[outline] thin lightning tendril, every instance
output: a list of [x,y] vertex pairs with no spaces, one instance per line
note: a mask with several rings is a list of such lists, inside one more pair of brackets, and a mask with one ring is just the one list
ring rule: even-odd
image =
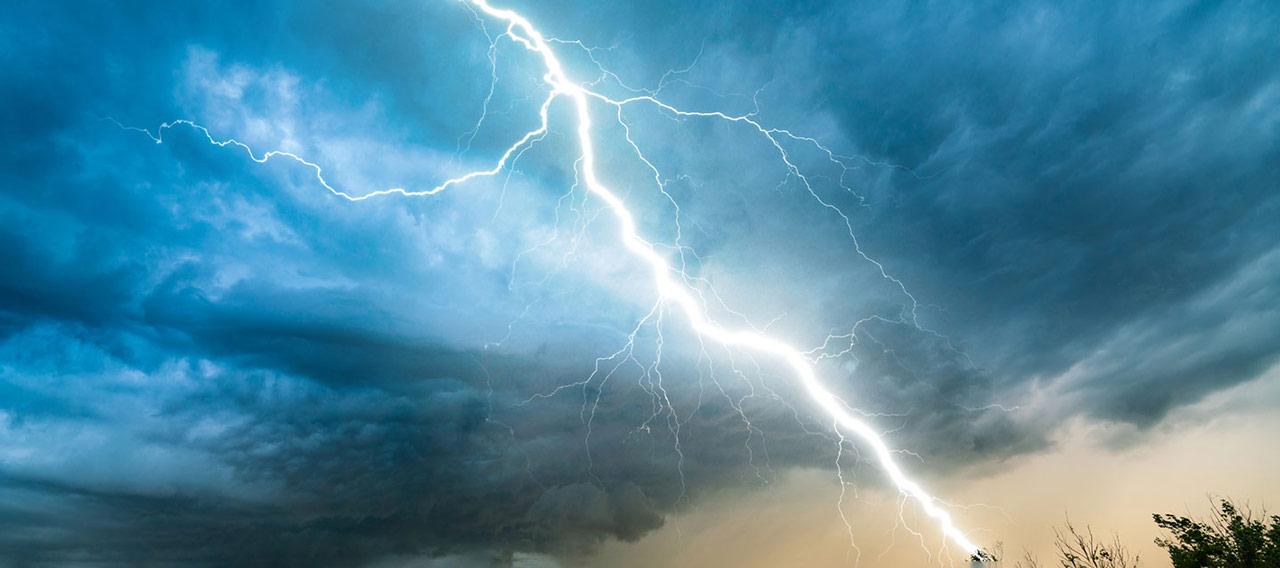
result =
[[[313,169],[317,182],[335,195],[353,202],[393,194],[411,197],[433,195],[475,179],[497,176],[549,132],[549,108],[558,98],[566,97],[573,106],[581,155],[574,164],[581,186],[605,204],[618,225],[618,236],[627,250],[651,269],[659,301],[639,323],[622,348],[608,356],[596,359],[595,369],[586,380],[560,386],[548,393],[538,394],[520,404],[556,395],[564,389],[581,388],[585,397],[581,416],[588,429],[600,402],[601,383],[591,404],[587,403],[587,389],[598,375],[606,381],[629,361],[639,364],[631,355],[639,328],[652,321],[660,328],[669,305],[675,305],[701,341],[710,340],[723,346],[772,356],[790,367],[806,393],[831,419],[840,442],[835,464],[841,486],[839,512],[848,527],[843,508],[846,482],[840,465],[848,433],[862,442],[900,493],[899,510],[911,498],[935,521],[945,538],[969,555],[979,549],[953,522],[943,503],[906,475],[881,435],[821,383],[813,367],[819,360],[848,353],[827,354],[827,344],[806,353],[776,339],[747,322],[747,329],[729,329],[707,316],[707,299],[692,282],[707,283],[686,273],[686,254],[693,253],[677,239],[674,247],[647,242],[639,233],[636,220],[622,198],[597,177],[596,154],[589,103],[594,100],[615,107],[626,138],[667,199],[679,210],[657,168],[640,152],[621,113],[628,105],[649,104],[674,117],[709,118],[747,125],[765,137],[781,157],[789,177],[796,179],[819,204],[838,215],[847,229],[856,253],[912,300],[908,320],[919,328],[916,311],[919,306],[902,282],[889,274],[883,265],[864,253],[853,231],[852,221],[840,208],[820,196],[807,177],[792,161],[784,141],[814,146],[828,160],[847,172],[846,156],[836,155],[813,138],[797,135],[784,129],[766,127],[754,118],[757,110],[743,116],[714,111],[685,111],[659,100],[659,90],[693,67],[667,72],[657,90],[632,89],[601,66],[602,71],[634,94],[617,100],[589,89],[596,83],[574,83],[549,45],[570,43],[587,50],[597,66],[593,51],[580,43],[545,36],[518,12],[492,7],[487,0],[459,0],[475,10],[506,24],[506,31],[496,36],[484,30],[491,43],[488,58],[494,75],[484,103],[486,114],[497,80],[494,50],[499,39],[508,38],[540,56],[547,70],[543,79],[551,89],[539,109],[540,125],[510,145],[490,169],[473,171],[421,191],[393,187],[356,196],[336,188],[325,181],[321,167],[293,153],[275,150],[258,155],[247,145],[234,139],[218,140],[205,127],[185,119],[161,124],[156,134],[109,119],[123,129],[144,133],[158,144],[163,142],[164,131],[183,124],[202,133],[212,145],[241,147],[254,162],[263,163],[275,157],[287,158]],[[658,361],[641,368],[646,392],[660,400],[641,430],[665,414],[665,422],[673,431],[682,468],[684,456],[679,446],[679,428],[683,421],[674,411],[658,370],[662,343],[659,334]],[[758,396],[750,382],[751,393],[734,401],[712,374],[713,382],[748,427],[747,450],[751,452],[751,436],[764,434],[750,424],[742,407],[744,399]],[[470,147],[480,124],[457,140],[461,151]],[[672,266],[659,251],[662,247],[678,252],[680,267]],[[828,337],[828,341],[854,337],[857,326],[848,335]],[[758,477],[764,478],[759,468],[752,462]],[[590,465],[587,474],[597,478]],[[734,375],[744,376],[734,365]],[[919,533],[906,527],[913,535],[923,538]]]

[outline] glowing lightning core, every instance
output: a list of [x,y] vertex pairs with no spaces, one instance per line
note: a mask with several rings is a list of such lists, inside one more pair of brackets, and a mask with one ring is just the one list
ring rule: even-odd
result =
[[[361,195],[353,195],[332,187],[322,178],[320,166],[291,153],[273,150],[256,157],[248,146],[233,139],[216,141],[205,128],[188,120],[162,124],[159,136],[142,129],[117,124],[124,128],[143,132],[160,144],[165,129],[182,123],[199,130],[213,143],[222,146],[234,145],[243,148],[255,162],[264,162],[275,156],[287,157],[314,170],[318,181],[333,194],[352,201],[393,193],[408,196],[431,195],[472,179],[497,175],[513,159],[548,132],[548,113],[551,103],[562,95],[572,100],[577,119],[577,137],[580,144],[581,181],[587,190],[604,201],[618,221],[620,238],[627,249],[651,268],[660,300],[672,302],[679,306],[694,331],[725,346],[743,348],[773,355],[789,365],[810,397],[833,418],[837,431],[852,432],[874,452],[881,467],[896,487],[905,495],[915,499],[926,513],[936,521],[942,533],[968,555],[980,550],[953,523],[949,514],[938,506],[938,501],[904,473],[881,436],[870,425],[851,414],[840,400],[820,382],[811,363],[802,352],[757,330],[730,330],[708,319],[703,305],[685,285],[672,276],[688,277],[683,271],[674,267],[655,251],[654,244],[639,236],[635,219],[621,198],[597,178],[594,142],[591,135],[591,119],[588,107],[589,97],[619,107],[637,101],[646,101],[678,115],[715,117],[727,120],[747,122],[764,134],[782,151],[773,134],[779,134],[801,141],[816,143],[814,139],[795,136],[786,131],[766,129],[748,117],[736,117],[716,112],[684,112],[657,100],[651,94],[616,101],[570,81],[560,61],[549,47],[548,40],[526,19],[514,11],[494,8],[485,0],[459,0],[467,2],[489,16],[507,23],[506,35],[541,57],[548,71],[544,78],[552,89],[540,108],[541,127],[527,133],[507,149],[491,169],[471,172],[428,189],[414,191],[398,188],[381,190]],[[820,146],[834,162],[836,156]],[[820,203],[831,209],[836,208],[819,198]],[[795,174],[795,167],[788,161],[787,165]],[[840,213],[847,226],[850,219]]]

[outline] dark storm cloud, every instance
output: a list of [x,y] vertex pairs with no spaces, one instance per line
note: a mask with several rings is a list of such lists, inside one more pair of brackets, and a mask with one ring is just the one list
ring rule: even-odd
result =
[[947,309],[937,317],[948,330],[967,329],[995,341],[965,340],[998,380],[1052,379],[1082,361],[1091,363],[1069,387],[1087,413],[1150,425],[1174,406],[1252,377],[1276,360],[1280,345],[1273,255],[1278,242],[1280,148],[1275,110],[1280,51],[1270,32],[1278,14],[1262,4],[1219,5],[1158,3],[1060,6],[1032,3],[1020,6],[978,5],[957,13],[918,5],[854,11],[831,23],[827,34],[844,38],[830,59],[832,67],[859,71],[832,77],[831,104],[849,135],[878,158],[937,175],[926,180],[903,179],[894,195],[894,207],[880,210],[864,231],[869,248],[895,257],[906,249],[912,258],[890,258],[927,297]]
[[[528,551],[573,559],[608,538],[636,539],[717,487],[766,483],[787,467],[832,464],[836,449],[825,422],[771,363],[714,351],[699,359],[688,332],[670,323],[660,376],[643,356],[550,398],[529,398],[588,376],[599,357],[615,351],[648,305],[644,276],[607,249],[609,228],[590,224],[568,270],[556,271],[560,256],[516,255],[548,238],[555,201],[572,177],[561,132],[524,160],[509,191],[485,186],[431,200],[337,201],[299,167],[256,164],[175,128],[161,147],[99,119],[108,115],[141,127],[185,117],[262,147],[283,147],[322,162],[329,180],[359,188],[426,184],[461,166],[450,157],[488,90],[487,45],[466,11],[452,4],[389,3],[357,8],[278,4],[143,6],[26,4],[3,24],[0,183],[0,564],[354,565],[380,558],[429,554],[467,563],[511,563]],[[830,165],[796,148],[795,159],[815,168],[820,194],[847,207],[863,248],[909,285],[921,328],[911,324],[911,300],[852,250],[841,223],[786,177],[771,146],[732,128],[627,109],[637,139],[655,142],[654,163],[690,174],[668,188],[682,200],[686,239],[704,255],[690,265],[753,318],[808,346],[829,332],[850,336],[824,350],[823,375],[893,436],[892,443],[927,455],[926,475],[1037,450],[1060,421],[1081,414],[1151,426],[1173,408],[1256,376],[1280,354],[1280,192],[1280,79],[1275,10],[1264,4],[1050,6],[802,5],[760,2],[698,8],[671,26],[661,5],[637,4],[603,15],[598,8],[541,3],[528,12],[556,35],[618,48],[597,55],[646,86],[702,51],[696,67],[664,92],[686,104],[751,110],[750,94],[764,85],[762,121],[813,133],[879,164],[844,173],[863,201],[832,187]],[[537,78],[508,50],[493,116],[516,121]],[[473,145],[483,157],[525,125],[492,120]],[[661,213],[663,201],[633,190],[638,208]],[[657,345],[651,327],[637,335],[638,353]]]

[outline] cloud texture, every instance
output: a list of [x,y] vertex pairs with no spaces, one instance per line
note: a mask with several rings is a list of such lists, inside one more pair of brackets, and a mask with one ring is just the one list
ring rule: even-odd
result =
[[[184,128],[168,131],[163,146],[101,118],[147,128],[183,117],[261,149],[287,149],[324,166],[327,180],[357,193],[387,187],[428,187],[487,161],[536,122],[537,61],[500,39],[493,94],[483,126],[470,135],[491,85],[488,27],[455,2],[383,2],[362,6],[275,3],[19,4],[0,26],[0,138],[0,565],[357,565],[427,557],[447,566],[578,563],[606,539],[638,539],[717,488],[761,486],[792,467],[831,467],[840,444],[775,363],[701,344],[671,313],[660,312],[627,341],[654,301],[644,273],[619,252],[606,211],[573,189],[573,142],[561,108],[552,132],[506,175],[429,198],[343,202],[320,187],[307,169],[282,161],[259,165]],[[787,148],[815,182],[813,196],[751,129],[628,106],[622,117],[680,207],[680,243],[698,251],[687,266],[724,296],[716,316],[762,325],[824,357],[822,375],[891,436],[892,444],[927,457],[909,466],[927,479],[990,468],[1050,445],[1051,433],[1074,417],[1131,424],[1141,433],[1177,409],[1256,377],[1280,357],[1280,71],[1279,11],[1265,2],[1219,5],[1178,2],[893,4],[755,1],[697,8],[681,3],[538,3],[519,7],[551,36],[584,42],[617,76],[599,88],[663,85],[662,97],[691,109],[758,113],[760,122],[821,139],[845,158],[841,169],[803,142]],[[600,108],[609,182],[625,188],[652,237],[675,246],[674,210]],[[559,44],[584,80],[597,71],[582,49]],[[856,244],[841,219],[814,197],[847,211]]]

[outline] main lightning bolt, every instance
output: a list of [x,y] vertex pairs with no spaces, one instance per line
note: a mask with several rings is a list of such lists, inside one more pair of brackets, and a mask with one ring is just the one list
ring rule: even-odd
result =
[[[789,173],[799,178],[810,194],[825,207],[838,213],[852,234],[850,219],[833,205],[821,199],[789,159],[779,137],[815,145],[829,160],[843,166],[839,158],[811,138],[795,135],[785,130],[766,128],[752,118],[753,114],[738,116],[715,112],[683,111],[657,99],[657,91],[646,91],[630,98],[614,99],[590,89],[590,85],[572,81],[549,44],[554,43],[575,43],[544,36],[531,22],[513,10],[495,8],[485,0],[458,0],[507,25],[504,35],[540,56],[547,70],[543,78],[551,89],[539,109],[541,124],[511,145],[490,169],[474,171],[423,190],[392,188],[356,195],[337,189],[324,180],[320,166],[289,152],[271,151],[257,156],[249,146],[234,139],[216,140],[205,127],[183,120],[163,124],[155,136],[146,130],[115,123],[123,128],[143,132],[161,144],[164,130],[182,124],[201,131],[213,145],[241,147],[257,163],[276,157],[288,158],[314,170],[317,181],[335,195],[354,202],[393,193],[408,196],[432,195],[477,178],[496,176],[548,132],[548,113],[552,103],[563,96],[572,103],[577,122],[576,134],[581,153],[577,161],[583,187],[606,204],[618,224],[618,237],[629,252],[650,268],[660,302],[675,304],[692,329],[705,339],[730,347],[770,355],[787,364],[812,401],[832,418],[837,433],[855,435],[875,456],[881,468],[904,498],[914,499],[928,516],[934,519],[944,536],[966,554],[976,554],[980,549],[954,524],[948,512],[939,506],[942,502],[928,493],[919,483],[909,478],[880,434],[865,421],[852,414],[843,402],[820,382],[811,359],[805,353],[757,329],[729,329],[709,319],[703,297],[685,283],[693,279],[681,268],[675,267],[657,252],[657,247],[639,234],[636,221],[623,199],[597,177],[595,147],[589,101],[596,100],[619,108],[636,103],[648,103],[677,116],[710,117],[749,125],[765,136],[782,155]],[[886,274],[882,265],[863,254],[854,239],[858,253],[877,267],[882,275],[906,291],[901,282]],[[641,160],[656,174],[656,168],[641,155]]]

